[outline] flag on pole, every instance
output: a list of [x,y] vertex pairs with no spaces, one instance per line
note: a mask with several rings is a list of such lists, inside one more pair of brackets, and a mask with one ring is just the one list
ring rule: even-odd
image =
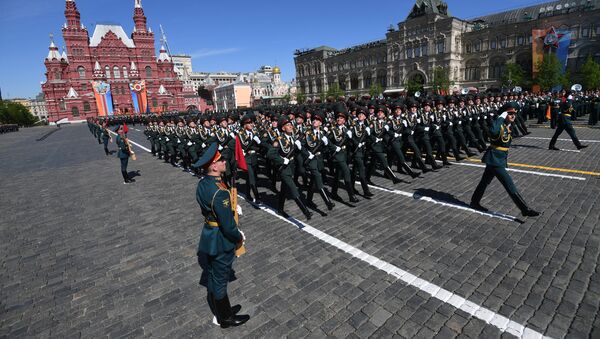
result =
[[129,133],[128,132],[128,127],[124,121],[123,126],[124,135],[125,134]]
[[236,136],[235,149],[235,158],[237,165],[238,168],[243,170],[247,172],[249,170],[248,169],[244,154],[239,137],[240,136]]

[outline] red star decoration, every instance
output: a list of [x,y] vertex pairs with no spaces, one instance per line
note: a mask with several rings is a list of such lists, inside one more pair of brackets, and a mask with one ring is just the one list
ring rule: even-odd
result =
[[561,34],[557,33],[554,27],[551,27],[547,32],[542,38],[544,42],[544,47],[547,48],[551,47],[558,48],[559,46],[559,42],[564,35],[565,34],[559,33]]

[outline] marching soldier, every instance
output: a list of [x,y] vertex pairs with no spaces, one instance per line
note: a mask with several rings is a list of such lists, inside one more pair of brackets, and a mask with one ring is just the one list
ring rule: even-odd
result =
[[[385,176],[391,179],[394,185],[402,181],[397,178],[395,174],[391,169],[387,160],[387,148],[386,144],[388,140],[390,127],[386,118],[386,106],[378,106],[376,119],[372,122],[373,126],[372,132],[370,136],[370,146],[372,153],[371,161],[367,175],[367,181],[375,170],[377,163],[380,163],[384,171]],[[350,129],[349,133],[349,137],[352,138],[352,132]]]
[[[260,197],[257,187],[258,159],[257,153],[260,149],[260,144],[262,143],[254,126],[254,122],[255,118],[254,114],[247,114],[241,118],[242,129],[239,131],[238,135],[242,149],[244,153],[244,157],[247,165],[247,190],[246,195],[254,204],[261,204]],[[251,191],[255,198],[251,198]]]
[[514,121],[517,107],[516,103],[507,103],[500,108],[499,112],[503,112],[494,122],[491,132],[492,137],[491,144],[483,156],[482,160],[486,165],[482,178],[472,196],[470,206],[475,209],[483,211],[489,211],[479,203],[487,187],[495,177],[500,181],[514,202],[519,208],[523,216],[538,216],[540,213],[529,208],[519,193],[510,176],[506,170],[507,164],[508,151],[512,140],[512,132],[510,126]]
[[108,129],[107,123],[105,121],[102,126],[102,136],[104,147],[105,154],[108,156],[110,153],[108,149],[108,145],[109,139],[112,144],[112,138]]
[[576,133],[572,125],[571,121],[574,110],[572,104],[571,100],[566,100],[560,105],[560,109],[557,113],[556,123],[557,127],[555,132],[550,142],[549,149],[552,150],[561,150],[555,146],[557,140],[561,133],[566,130],[568,134],[571,138],[578,150],[580,150],[587,147],[587,145],[582,145],[577,137]]
[[221,179],[226,170],[226,161],[217,150],[218,145],[214,142],[199,160],[195,163],[193,167],[202,168],[206,171],[206,175],[197,183],[196,198],[205,219],[197,250],[198,260],[204,271],[200,282],[207,287],[207,297],[210,309],[216,316],[218,322],[222,328],[232,327],[242,325],[251,318],[247,315],[238,315],[241,306],[231,306],[227,291],[227,286],[232,274],[232,268],[235,257],[235,249],[245,241],[245,235],[238,229],[231,206],[231,194],[227,185]]
[[349,168],[347,163],[348,159],[347,147],[349,139],[352,138],[352,133],[347,129],[346,125],[347,117],[346,110],[343,104],[337,103],[334,108],[336,119],[336,126],[332,127],[329,135],[326,139],[330,151],[331,157],[335,166],[334,176],[333,174],[332,196],[336,199],[341,199],[337,192],[340,179],[343,179],[348,195],[350,202],[355,203],[360,202],[355,196]]
[[351,127],[352,136],[351,143],[351,154],[353,167],[351,173],[351,181],[354,186],[357,174],[363,191],[363,196],[369,200],[374,194],[370,191],[367,178],[366,167],[364,162],[366,150],[371,131],[371,127],[367,125],[367,118],[365,110],[362,108],[357,108],[357,122]]
[[119,125],[115,131],[118,135],[117,134],[116,142],[118,149],[118,153],[117,155],[120,160],[121,168],[121,172],[124,180],[124,184],[128,184],[136,181],[129,176],[127,171],[128,161],[132,151],[130,148],[129,142],[127,141],[127,137],[124,132],[123,126]]

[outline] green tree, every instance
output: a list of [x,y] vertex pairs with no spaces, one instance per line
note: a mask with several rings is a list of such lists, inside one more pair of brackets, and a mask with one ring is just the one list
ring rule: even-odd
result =
[[565,73],[560,75],[559,78],[559,82],[565,90],[566,89],[570,89],[570,88],[572,84],[570,71],[566,71]]
[[423,89],[423,84],[420,83],[412,79],[408,81],[406,85],[406,91],[409,96],[410,96],[419,91],[422,91]]
[[593,90],[600,89],[600,64],[594,61],[590,54],[586,60],[586,61],[582,66],[580,72],[582,80],[582,84],[586,90]]
[[558,59],[555,54],[546,54],[541,62],[538,62],[538,73],[536,79],[542,90],[546,91],[557,85],[561,84],[562,80],[562,67]]
[[340,88],[338,83],[335,83],[327,89],[326,97],[332,97],[336,99],[340,97],[345,95],[345,92],[341,89]]
[[0,123],[5,124],[17,124],[23,126],[33,126],[38,120],[38,118],[32,115],[27,107],[19,103],[8,101],[0,101]]
[[454,84],[450,79],[450,72],[448,68],[440,66],[436,66],[433,71],[433,78],[432,85],[433,89],[436,93],[440,93],[442,91],[449,92],[450,86]]
[[512,86],[524,86],[525,73],[521,65],[514,63],[507,63],[506,66],[505,73],[501,76],[502,85],[507,87]]
[[380,83],[374,83],[370,86],[369,93],[372,98],[374,98],[378,96],[383,93],[383,89]]
[[298,89],[296,93],[296,100],[298,104],[303,104],[306,100],[306,95],[301,91],[303,90]]

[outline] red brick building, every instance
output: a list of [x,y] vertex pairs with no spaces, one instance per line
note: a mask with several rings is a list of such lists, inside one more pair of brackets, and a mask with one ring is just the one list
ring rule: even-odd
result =
[[[142,7],[141,0],[135,0],[133,21],[135,25],[131,35],[127,36],[122,26],[97,24],[90,39],[87,28],[80,22],[80,14],[74,0],[66,0],[65,16],[66,22],[62,29],[63,37],[66,47],[61,53],[52,40],[48,55],[44,62],[46,69],[46,80],[41,86],[46,99],[49,121],[54,122],[64,118],[71,120],[77,120],[108,114],[133,114],[140,111],[142,106],[140,99],[134,101],[130,85],[144,81],[146,86],[143,106],[148,106],[142,113],[150,111],[156,113],[177,110],[182,111],[189,108],[206,109],[195,93],[184,90],[182,82],[177,78],[172,60],[163,46],[157,59],[156,54],[154,33],[146,25],[147,20]],[[93,92],[93,82],[103,82],[110,85],[110,101],[102,107],[98,107],[97,95]]]

